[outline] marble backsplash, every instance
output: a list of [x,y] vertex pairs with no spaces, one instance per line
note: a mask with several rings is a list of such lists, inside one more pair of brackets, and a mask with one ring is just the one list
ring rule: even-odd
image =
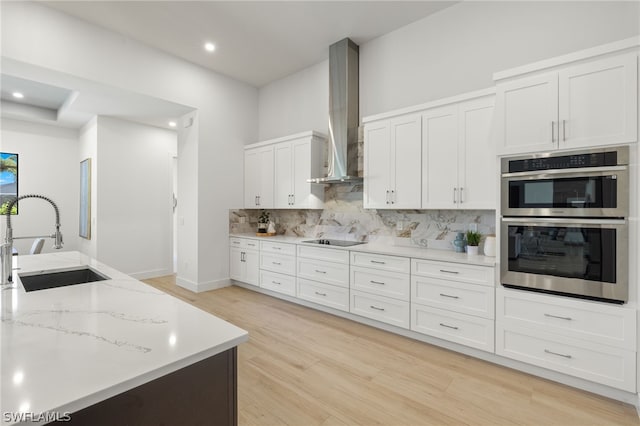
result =
[[[267,209],[271,219],[275,224],[277,234],[314,238],[329,238],[373,242],[377,241],[406,246],[419,246],[432,248],[453,250],[452,242],[458,232],[463,232],[471,228],[475,228],[484,235],[495,234],[496,219],[494,210],[385,210],[363,209],[363,201],[362,185],[330,185],[325,188],[325,208],[321,210],[311,210]],[[255,233],[261,209],[241,209],[229,211],[229,233]]]

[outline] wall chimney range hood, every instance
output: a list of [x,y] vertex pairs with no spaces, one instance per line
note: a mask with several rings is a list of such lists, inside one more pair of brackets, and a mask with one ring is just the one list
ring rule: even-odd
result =
[[339,183],[361,183],[363,179],[357,176],[358,161],[359,91],[359,47],[349,37],[333,44],[329,48],[329,153],[328,176],[309,179],[310,183],[328,184]]

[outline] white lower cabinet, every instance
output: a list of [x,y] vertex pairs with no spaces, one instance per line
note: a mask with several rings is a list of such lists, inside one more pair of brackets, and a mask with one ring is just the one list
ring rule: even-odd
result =
[[260,287],[292,296],[296,296],[296,277],[288,275],[261,270],[260,273]]
[[496,354],[631,392],[636,392],[636,312],[631,308],[515,290],[499,288],[497,292],[496,327]]
[[240,238],[230,238],[230,278],[236,280],[244,282],[253,285],[259,286],[259,252],[257,243],[252,240]]
[[345,250],[320,247],[313,247],[305,245],[298,245],[297,250],[298,255],[297,262],[297,290],[299,298],[336,309],[349,312],[349,251]]
[[411,292],[411,329],[417,332],[494,353],[494,316],[495,308],[494,267],[472,265],[416,259],[412,259]]
[[260,287],[280,293],[292,296],[296,296],[296,244],[281,243],[266,241],[261,241],[259,261],[260,267]]
[[496,343],[496,351],[499,355],[592,381],[630,392],[636,392],[636,352],[594,343],[586,343],[578,339],[570,338],[558,334],[516,326],[508,326],[498,323],[496,329],[497,334]]
[[363,292],[352,289],[350,293],[350,309],[351,313],[396,326],[402,328],[409,329],[410,321],[409,302],[399,300]]
[[301,278],[297,278],[297,294],[298,298],[347,312],[349,311],[349,289],[344,287],[337,286]]
[[469,315],[457,313],[453,311],[435,308],[414,303],[411,304],[411,329],[414,331],[475,348],[490,352],[494,352],[494,321],[490,319],[480,318]]

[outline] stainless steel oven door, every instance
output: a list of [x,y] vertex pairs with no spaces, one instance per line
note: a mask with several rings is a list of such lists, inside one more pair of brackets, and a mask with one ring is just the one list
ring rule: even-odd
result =
[[627,166],[614,166],[583,169],[565,169],[510,173],[503,173],[501,180],[501,208],[503,216],[579,217],[627,217],[629,209],[628,195],[629,191],[628,170]]
[[607,219],[535,218],[503,218],[501,226],[501,266],[500,277],[503,285],[586,298],[621,303],[628,302],[628,224],[626,220]]

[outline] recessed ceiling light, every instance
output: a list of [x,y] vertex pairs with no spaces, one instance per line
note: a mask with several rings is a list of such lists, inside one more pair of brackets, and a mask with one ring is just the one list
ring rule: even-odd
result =
[[207,50],[208,52],[212,52],[215,50],[215,46],[213,43],[209,42],[206,42],[204,46],[205,50]]
[[176,127],[177,123],[175,121],[171,121],[167,124],[171,127]]
[[12,95],[15,98],[19,99],[23,99],[24,97],[24,95],[20,92],[13,92]]

